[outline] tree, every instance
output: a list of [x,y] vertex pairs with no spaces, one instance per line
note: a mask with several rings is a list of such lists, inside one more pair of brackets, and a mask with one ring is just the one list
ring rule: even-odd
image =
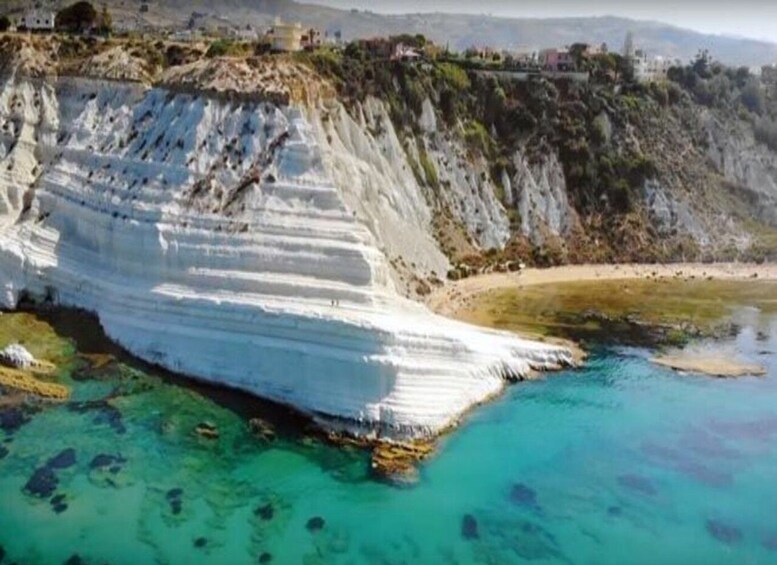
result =
[[765,107],[765,101],[763,92],[759,81],[755,78],[751,78],[744,87],[741,92],[740,99],[744,106],[750,111],[759,115],[763,114]]
[[99,32],[102,34],[107,35],[112,32],[112,18],[105,2],[102,6],[102,8],[99,20]]
[[86,1],[80,1],[61,10],[57,13],[56,20],[56,27],[57,29],[74,33],[81,32],[91,29],[97,21],[98,15],[92,4]]
[[8,30],[9,29],[11,25],[11,21],[10,20],[7,16],[3,15],[1,16],[0,17],[0,32],[4,32]]
[[713,60],[708,50],[704,49],[699,51],[691,66],[695,74],[699,77],[705,79],[711,78],[712,74],[711,69],[713,62]]

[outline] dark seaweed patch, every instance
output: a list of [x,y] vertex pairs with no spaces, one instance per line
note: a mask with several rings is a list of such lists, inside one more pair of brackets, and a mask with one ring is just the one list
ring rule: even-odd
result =
[[267,552],[265,552],[260,555],[258,560],[260,564],[267,564],[271,562],[273,558],[271,554]]
[[177,487],[169,490],[166,494],[166,499],[170,506],[171,513],[174,515],[179,515],[182,510],[182,496],[184,492],[182,488]]
[[54,472],[51,468],[45,466],[35,470],[35,471],[26,484],[23,490],[27,493],[42,498],[49,498],[55,491],[59,482]]
[[17,407],[5,408],[7,409],[0,410],[0,429],[8,433],[12,433],[18,430],[22,426],[30,421],[30,417],[21,409]]
[[265,521],[269,521],[273,519],[274,515],[274,508],[271,502],[266,504],[258,507],[254,510],[254,515],[260,518]]
[[706,523],[706,528],[708,532],[712,537],[721,542],[730,545],[736,544],[741,541],[742,535],[741,531],[736,527],[714,519],[708,519]]
[[119,455],[99,454],[93,458],[89,466],[91,470],[104,470],[109,467],[112,473],[114,468],[126,462],[126,459]]
[[204,537],[198,537],[198,538],[194,540],[194,547],[199,548],[204,548],[207,544],[207,539]]
[[46,466],[52,469],[58,469],[56,470],[66,469],[72,466],[76,463],[76,451],[72,448],[67,448],[55,456],[48,460]]
[[461,528],[461,536],[466,540],[474,540],[479,538],[478,524],[475,518],[470,514],[465,514],[462,519]]
[[512,503],[521,506],[535,510],[539,510],[540,508],[537,500],[537,496],[535,491],[523,483],[516,483],[511,487],[509,498]]
[[763,547],[771,551],[777,551],[777,533],[774,534],[763,539],[762,543]]
[[325,525],[325,520],[322,518],[317,516],[308,520],[306,525],[306,529],[311,533],[319,531],[323,529]]
[[126,428],[124,425],[120,411],[105,400],[94,400],[94,401],[72,402],[67,407],[72,411],[81,414],[87,413],[93,411],[97,412],[93,419],[93,423],[97,425],[108,425],[118,434],[122,434],[126,433]]
[[52,498],[50,502],[53,510],[56,514],[60,514],[67,510],[68,506],[65,500],[65,494],[58,494]]
[[622,475],[617,478],[619,484],[623,487],[636,492],[650,496],[655,495],[657,491],[651,481],[643,477],[636,475]]

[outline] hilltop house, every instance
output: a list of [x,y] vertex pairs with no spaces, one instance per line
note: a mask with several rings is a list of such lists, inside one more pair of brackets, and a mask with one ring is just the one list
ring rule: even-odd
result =
[[630,59],[635,81],[645,83],[663,81],[667,79],[667,75],[670,68],[680,65],[680,61],[660,56],[649,57],[643,50],[636,49]]
[[314,28],[304,29],[300,40],[302,49],[309,51],[314,50],[318,48],[322,45],[322,39],[320,31]]
[[516,66],[525,68],[528,67],[533,67],[538,64],[539,54],[540,52],[538,48],[527,46],[520,46],[513,49],[508,52],[508,59]]
[[43,32],[55,30],[55,21],[56,15],[53,11],[43,9],[36,7],[25,12],[19,19],[17,23],[17,29],[22,30]]
[[479,47],[473,46],[465,51],[465,56],[469,59],[475,59],[484,61],[497,63],[501,62],[503,58],[503,53],[488,46],[484,47]]
[[552,72],[567,72],[576,70],[575,60],[573,54],[567,49],[550,48],[541,50],[538,57],[538,63],[544,70]]
[[391,57],[391,61],[412,62],[420,60],[423,56],[421,52],[412,47],[400,42],[395,47],[394,52]]
[[268,32],[268,37],[270,41],[272,51],[281,52],[297,52],[302,50],[302,37],[304,32],[301,23],[284,23],[280,18],[276,18],[274,25]]

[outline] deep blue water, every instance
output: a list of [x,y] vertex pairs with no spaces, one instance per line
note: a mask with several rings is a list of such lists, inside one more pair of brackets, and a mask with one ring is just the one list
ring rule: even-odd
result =
[[[313,439],[283,437],[266,444],[249,433],[244,416],[197,391],[117,362],[82,381],[66,380],[75,390],[71,403],[36,412],[16,430],[1,431],[0,458],[0,540],[6,563],[59,564],[76,555],[88,563],[306,563],[391,563],[777,564],[777,324],[760,321],[760,340],[754,328],[747,328],[732,342],[713,345],[737,350],[745,359],[768,366],[768,377],[725,380],[678,374],[651,365],[648,351],[637,349],[601,349],[583,368],[512,386],[502,398],[475,411],[461,427],[443,440],[438,454],[422,466],[417,486],[402,489],[369,479],[367,454],[329,447]],[[221,432],[218,440],[203,440],[192,432],[201,421],[212,421]],[[24,490],[37,469],[35,488],[52,491],[35,496]]]

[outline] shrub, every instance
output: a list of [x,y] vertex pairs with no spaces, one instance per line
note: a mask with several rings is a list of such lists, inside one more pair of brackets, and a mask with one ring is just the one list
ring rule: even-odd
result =
[[489,155],[491,148],[491,138],[484,125],[476,120],[469,120],[466,124],[464,130],[464,139],[471,149],[479,151],[485,155]]
[[246,56],[251,54],[251,46],[246,43],[235,42],[227,39],[220,39],[211,43],[205,55],[206,57],[210,58],[230,56],[235,57]]
[[743,105],[750,111],[759,115],[760,115],[764,112],[765,104],[764,95],[759,82],[757,79],[751,78],[745,85],[742,90],[740,95],[740,99]]
[[774,151],[777,151],[777,122],[768,118],[761,118],[756,121],[754,128],[755,137],[757,141],[767,146]]
[[444,62],[437,65],[437,69],[441,80],[445,82],[446,85],[456,90],[463,91],[469,90],[471,86],[471,82],[466,72],[460,66],[450,63]]
[[422,146],[419,150],[419,158],[421,166],[422,167],[427,184],[432,188],[436,190],[439,188],[439,180],[436,168],[430,159],[425,149]]

